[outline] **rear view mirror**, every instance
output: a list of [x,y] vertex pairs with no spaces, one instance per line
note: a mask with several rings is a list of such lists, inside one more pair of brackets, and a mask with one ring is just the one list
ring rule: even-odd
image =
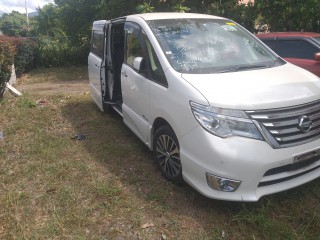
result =
[[136,71],[140,72],[145,70],[146,69],[145,65],[145,61],[144,58],[140,57],[136,57],[133,62],[133,67]]
[[314,55],[314,60],[316,61],[320,61],[320,52],[316,53]]

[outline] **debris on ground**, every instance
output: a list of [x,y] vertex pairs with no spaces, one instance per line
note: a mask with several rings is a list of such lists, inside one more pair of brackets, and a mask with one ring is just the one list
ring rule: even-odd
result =
[[151,228],[149,227],[154,227],[154,224],[152,223],[147,223],[145,225],[144,223],[141,227],[142,229]]
[[36,104],[40,107],[46,107],[48,105],[48,101],[44,99],[40,99],[36,101]]
[[84,134],[78,134],[74,136],[70,139],[77,140],[81,141],[86,139],[86,135]]
[[4,135],[2,131],[0,131],[0,140],[4,139]]
[[18,90],[8,83],[7,82],[6,86],[13,95],[17,97],[18,96],[22,96],[22,93],[18,91]]

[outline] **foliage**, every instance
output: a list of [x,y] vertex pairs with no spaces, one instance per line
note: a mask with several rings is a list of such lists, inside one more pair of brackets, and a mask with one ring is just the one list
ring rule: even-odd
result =
[[8,36],[20,37],[24,37],[26,36],[28,31],[26,21],[26,15],[20,13],[16,11],[12,11],[12,13],[6,14],[8,13],[4,13],[1,18],[1,24],[0,26],[3,33]]
[[182,5],[183,4],[177,4],[179,5],[175,5],[173,8],[174,11],[177,12],[186,12],[190,10],[191,9],[187,7]]
[[89,51],[89,45],[85,42],[81,45],[75,45],[71,44],[68,40],[64,39],[58,40],[51,40],[46,38],[40,40],[36,48],[35,55],[35,63],[37,67],[66,66],[84,64],[86,64]]
[[256,27],[255,22],[258,16],[257,10],[256,9],[256,5],[255,5],[251,2],[250,2],[246,5],[243,4],[237,5],[236,10],[231,18],[243,26],[251,32],[253,32],[252,33],[256,31]]
[[34,65],[34,54],[35,44],[36,44],[34,40],[32,40],[24,38],[16,38],[14,41],[16,48],[16,53],[14,58],[14,62],[15,68],[17,74],[21,74],[32,69]]
[[[70,42],[76,44],[84,37],[89,38],[91,34],[91,26],[93,21],[97,20],[97,16],[102,11],[99,8],[101,4],[102,0],[55,0],[56,7],[56,12],[58,15],[58,20],[60,21],[60,25],[56,23],[56,26],[60,26],[61,31],[65,32],[69,38]],[[118,0],[117,2],[119,6],[122,0]]]
[[144,3],[137,6],[136,8],[139,13],[149,13],[154,12],[155,8],[156,7],[151,6],[150,3],[148,3],[144,2]]
[[[92,21],[100,19],[111,19],[131,14],[147,12],[191,12],[202,13],[220,16],[232,19],[239,23],[252,32],[256,31],[256,26],[269,26],[272,31],[320,31],[319,21],[320,17],[320,0],[308,0],[301,2],[294,0],[283,1],[277,0],[269,0],[267,1],[257,0],[246,5],[239,4],[240,0],[143,0],[54,0],[55,4],[48,4],[38,10],[39,15],[30,19],[30,29],[27,29],[25,15],[15,11],[9,14],[4,14],[0,19],[0,27],[4,34],[11,36],[26,36],[35,38],[39,44],[36,48],[36,66],[62,66],[74,64],[86,63],[86,59],[91,31]],[[22,44],[22,49],[18,47],[17,51],[23,54],[17,53],[15,62],[18,72],[22,72],[29,69],[32,65],[32,44]]]
[[[101,19],[110,19],[128,15],[130,14],[142,12],[152,12],[155,10],[154,5],[151,0],[147,2],[140,0],[101,0],[99,5],[98,6],[98,10],[94,15],[94,20]],[[147,11],[145,11],[141,8],[141,4],[145,9]]]
[[307,0],[303,1],[289,0],[285,1],[277,0],[272,0],[266,1],[260,0],[256,0],[255,4],[261,17],[260,25],[267,24],[270,28],[271,31],[307,31],[320,32],[320,21],[319,23],[320,15],[320,0]]
[[38,16],[34,17],[35,23],[31,31],[32,36],[36,36],[40,37],[42,36],[51,37],[65,37],[67,36],[63,29],[64,24],[60,19],[60,12],[58,8],[52,4],[46,4],[42,9],[38,8]]
[[12,69],[14,58],[15,49],[13,44],[10,38],[1,36],[0,39],[0,99],[1,97],[2,99],[5,88],[6,83],[9,81]]

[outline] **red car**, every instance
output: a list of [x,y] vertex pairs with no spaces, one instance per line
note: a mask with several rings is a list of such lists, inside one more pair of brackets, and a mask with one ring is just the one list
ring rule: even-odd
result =
[[315,74],[320,77],[320,33],[300,32],[276,32],[274,33],[267,33],[257,34],[256,36],[261,40],[280,56],[289,62],[294,64],[307,70]]

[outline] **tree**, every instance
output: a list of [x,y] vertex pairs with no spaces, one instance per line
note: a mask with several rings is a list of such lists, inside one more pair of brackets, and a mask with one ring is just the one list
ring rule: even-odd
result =
[[101,10],[99,8],[102,1],[100,0],[55,0],[56,7],[58,12],[58,16],[59,20],[62,24],[62,30],[70,37],[69,39],[73,42],[77,42],[83,38],[89,38],[91,31],[91,26],[93,21],[98,19],[99,14]]
[[16,11],[12,11],[12,13],[4,13],[1,18],[1,25],[0,27],[3,33],[4,34],[9,36],[20,37],[24,37],[27,35],[28,29],[26,21],[26,15],[20,13]]
[[0,99],[2,98],[6,87],[6,83],[9,81],[12,69],[12,65],[14,61],[14,57],[15,49],[14,45],[12,42],[11,38],[0,36]]
[[253,32],[252,33],[256,31],[256,26],[255,22],[258,16],[258,14],[256,10],[256,6],[251,2],[250,1],[247,5],[243,4],[239,4],[237,5],[233,14],[232,19],[234,20],[243,26],[251,32]]
[[31,35],[39,37],[55,38],[58,37],[66,37],[66,33],[63,30],[63,28],[64,24],[60,21],[59,16],[59,9],[55,6],[52,4],[47,4],[41,9],[42,8],[37,9],[38,11],[38,16],[32,18],[32,26]]
[[290,0],[285,1],[277,0],[256,0],[255,4],[261,17],[261,21],[260,24],[269,24],[271,31],[319,31],[320,9],[320,0],[304,0],[306,1]]

